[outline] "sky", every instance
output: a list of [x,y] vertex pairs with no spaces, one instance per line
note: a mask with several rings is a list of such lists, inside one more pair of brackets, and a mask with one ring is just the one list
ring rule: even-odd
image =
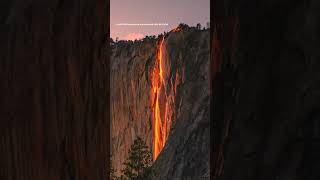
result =
[[110,0],[111,10],[111,16],[110,23],[111,37],[115,40],[117,36],[121,40],[129,40],[140,39],[148,35],[157,35],[162,33],[165,31],[167,32],[176,27],[180,23],[184,23],[194,27],[198,22],[204,27],[210,20],[210,0]]

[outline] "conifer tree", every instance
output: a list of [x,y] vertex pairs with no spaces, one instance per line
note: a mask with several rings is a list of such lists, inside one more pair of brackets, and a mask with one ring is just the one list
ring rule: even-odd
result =
[[147,178],[148,174],[150,174],[150,167],[152,163],[152,155],[144,141],[139,137],[137,137],[137,138],[131,146],[129,150],[129,155],[125,163],[124,162],[125,167],[122,171],[123,175],[122,174],[121,179],[126,180],[143,180]]

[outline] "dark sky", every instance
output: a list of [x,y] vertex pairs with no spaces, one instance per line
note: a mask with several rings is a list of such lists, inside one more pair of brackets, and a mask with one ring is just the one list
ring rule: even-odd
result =
[[[140,38],[146,35],[157,35],[165,31],[169,31],[175,27],[180,23],[185,23],[189,25],[194,26],[198,23],[205,25],[210,19],[210,0],[111,0],[111,36],[114,40],[117,36],[120,39],[129,39]],[[115,25],[120,23],[139,24],[146,24],[163,23],[169,25],[161,26],[123,26]]]

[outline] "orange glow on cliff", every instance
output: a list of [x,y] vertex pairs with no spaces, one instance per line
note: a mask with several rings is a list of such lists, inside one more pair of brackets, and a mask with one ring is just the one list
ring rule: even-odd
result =
[[151,93],[150,97],[153,116],[153,160],[156,160],[159,154],[162,150],[168,138],[171,126],[176,117],[175,110],[175,98],[177,86],[181,81],[181,77],[177,71],[175,74],[172,74],[171,64],[173,60],[169,61],[166,50],[165,41],[163,36],[158,44],[158,49],[155,63],[152,72],[152,79],[151,77],[152,85]]
[[158,58],[159,62],[159,74],[161,82],[162,83],[164,83],[163,74],[163,69],[165,69],[165,67],[163,67],[163,50],[164,36],[161,40],[159,48]]
[[163,46],[164,38],[163,36],[159,44],[157,58],[157,64],[156,68],[154,68],[152,79],[153,93],[154,98],[151,98],[155,100],[153,107],[153,116],[154,114],[153,121],[153,130],[154,135],[153,146],[153,159],[155,160],[161,151],[163,147],[165,142],[163,129],[162,128],[162,124],[160,108],[160,102],[159,102],[162,91],[161,91],[164,85],[163,83],[165,82],[163,78],[163,70],[165,69],[163,66]]

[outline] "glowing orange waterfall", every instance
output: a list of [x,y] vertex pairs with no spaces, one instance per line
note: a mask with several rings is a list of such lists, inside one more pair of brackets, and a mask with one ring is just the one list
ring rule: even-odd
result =
[[163,148],[165,144],[168,137],[172,122],[175,118],[174,102],[176,90],[176,87],[180,81],[180,77],[178,73],[175,74],[175,78],[172,80],[169,76],[171,69],[170,63],[167,58],[166,49],[164,41],[166,40],[162,37],[159,42],[156,60],[152,73],[152,83],[151,100],[151,104],[153,112],[153,160],[157,160],[156,159]]
[[153,70],[152,79],[152,92],[151,96],[153,111],[153,159],[155,160],[162,149],[164,145],[163,133],[161,116],[160,105],[160,100],[163,86],[164,86],[163,72],[164,68],[162,67],[163,65],[163,50],[164,36],[160,41],[158,49],[155,67]]

